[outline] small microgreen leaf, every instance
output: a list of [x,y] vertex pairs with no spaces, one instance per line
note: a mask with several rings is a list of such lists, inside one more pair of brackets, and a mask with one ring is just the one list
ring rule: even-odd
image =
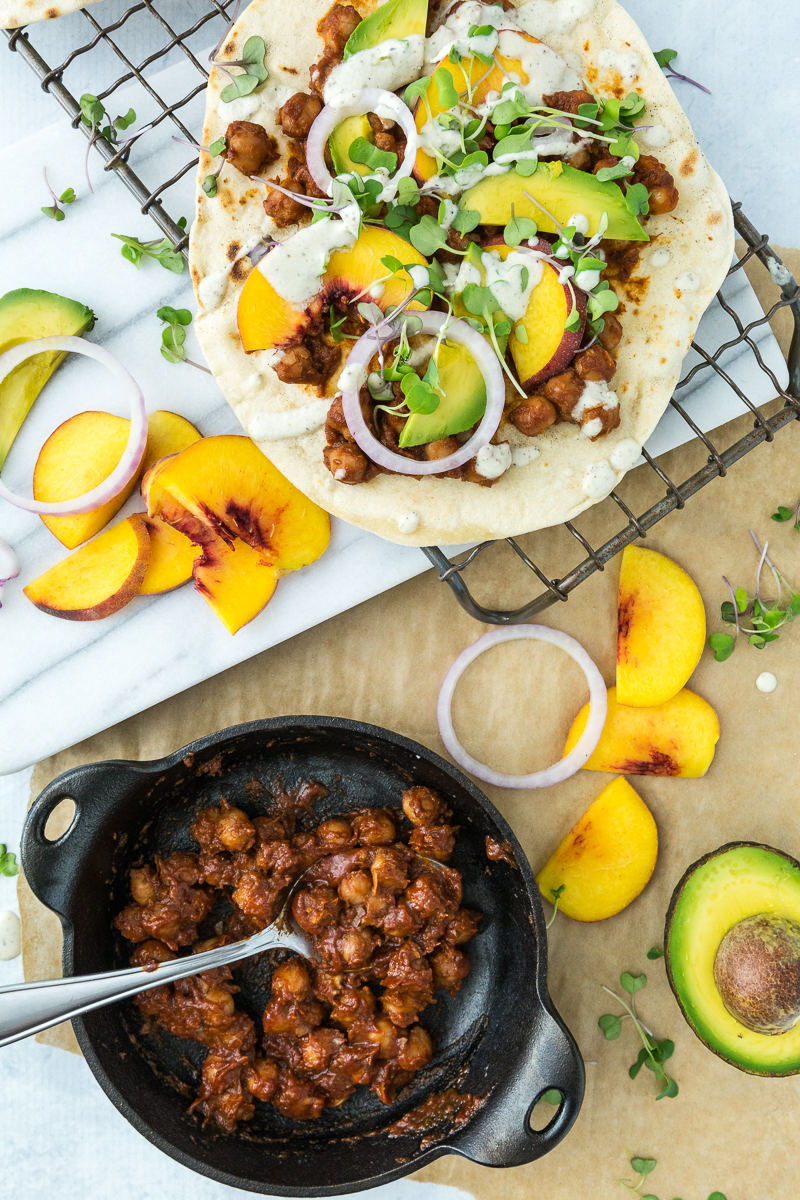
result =
[[[551,917],[545,927],[549,929],[556,917],[558,911],[560,899],[566,889],[566,885],[562,884],[558,888],[550,890],[550,894],[553,899],[553,912]],[[502,336],[499,331],[498,327],[495,327],[495,332]],[[510,324],[509,329],[510,332]]]
[[516,327],[514,333],[515,338],[520,344],[527,345],[529,341],[529,338],[527,330],[524,325],[520,323]]
[[625,203],[630,212],[635,216],[649,213],[649,194],[645,184],[638,183],[628,187],[625,197]]
[[734,647],[734,639],[732,635],[720,633],[714,633],[708,639],[708,645],[714,652],[715,660],[719,662],[725,661],[732,654]]
[[224,136],[219,138],[208,147],[208,152],[212,157],[216,157],[222,154],[226,147],[226,140]]
[[391,255],[387,255],[381,259],[381,263],[385,268],[393,273],[396,273],[403,270],[403,264],[395,257]]
[[459,95],[453,83],[453,77],[445,67],[439,67],[433,74],[433,80],[437,89],[438,102],[442,109],[450,109],[459,103]]
[[123,242],[121,252],[123,256],[135,265],[138,269],[143,258],[147,257],[158,261],[162,267],[176,274],[182,273],[185,268],[185,262],[182,256],[166,238],[160,241],[141,242],[139,239],[125,235],[112,234],[111,236]]
[[230,103],[253,92],[258,85],[259,81],[255,75],[244,73],[234,78],[231,83],[224,88],[220,94],[220,99],[225,103]]
[[598,1025],[603,1032],[606,1040],[616,1040],[620,1035],[622,1028],[621,1018],[610,1014],[603,1014],[598,1021]]
[[460,209],[453,220],[452,225],[455,230],[461,234],[465,234],[475,229],[480,222],[481,218],[480,213],[476,211],[468,209]]
[[657,1160],[650,1158],[635,1157],[630,1160],[632,1169],[637,1173],[641,1175],[643,1179],[653,1171],[657,1164]]
[[213,198],[216,196],[218,188],[218,175],[215,173],[211,173],[204,178],[201,186],[203,191],[209,198]]
[[532,219],[525,217],[517,217],[512,206],[512,216],[504,228],[503,235],[506,245],[517,248],[523,241],[534,238],[537,233],[537,225]]
[[379,149],[374,144],[362,136],[354,140],[348,151],[350,158],[355,162],[365,165],[372,171],[376,171],[380,169],[385,169],[392,173],[397,169],[398,158],[397,154]]
[[664,951],[662,947],[658,946],[653,946],[648,951],[646,957],[650,960],[657,960],[664,957]]
[[659,66],[663,68],[668,66],[677,56],[677,51],[673,49],[664,49],[654,53],[655,60]]
[[407,85],[403,96],[404,102],[410,108],[414,100],[419,100],[426,96],[431,80],[431,76],[425,76]]
[[7,877],[13,877],[19,874],[19,868],[14,852],[8,851],[6,845],[0,844],[0,874]]
[[409,235],[412,245],[422,254],[429,257],[447,245],[447,233],[430,214],[425,214],[419,223],[412,228]]

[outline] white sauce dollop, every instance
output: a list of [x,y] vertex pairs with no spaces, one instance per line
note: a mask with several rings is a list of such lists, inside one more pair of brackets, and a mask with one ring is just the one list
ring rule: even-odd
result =
[[422,75],[425,38],[420,34],[414,34],[404,38],[391,38],[357,52],[333,68],[324,85],[323,94],[326,104],[339,109],[353,103],[364,88],[376,88],[394,92]]
[[[503,310],[512,321],[516,321],[525,316],[532,291],[541,279],[544,267],[541,260],[523,252],[512,250],[503,261],[496,251],[486,251],[481,256],[482,265],[486,274],[486,284]],[[522,287],[523,271],[527,272],[526,287]]]
[[329,399],[318,399],[293,409],[281,412],[259,412],[249,423],[248,433],[256,441],[263,440],[267,441],[301,437],[314,431],[324,424],[330,405]]
[[20,920],[16,913],[10,910],[0,911],[0,960],[10,960],[18,956],[21,950],[21,931]]
[[205,310],[215,309],[220,304],[228,283],[230,264],[222,269],[212,273],[203,278],[198,287],[198,295],[200,303]]
[[675,288],[680,292],[692,292],[698,289],[701,281],[699,276],[693,272],[685,272],[678,276],[675,281]]
[[593,0],[529,0],[515,15],[518,23],[524,30],[533,36],[541,38],[550,33],[569,33],[578,22],[587,19],[592,13],[594,6]]
[[398,518],[397,522],[398,528],[401,533],[410,534],[414,533],[417,529],[420,522],[420,518],[418,513],[413,511],[409,511]]
[[589,466],[584,475],[582,481],[582,489],[591,500],[599,500],[605,498],[615,486],[617,481],[617,475],[607,460],[601,460]]
[[763,672],[757,677],[756,684],[757,689],[764,693],[771,693],[777,688],[777,680],[774,674],[770,672]]
[[531,446],[517,447],[512,450],[512,464],[519,467],[527,465],[531,462],[538,458],[541,452],[538,448]]
[[356,239],[341,220],[326,217],[319,221],[301,230],[266,255],[256,267],[265,277],[280,297],[302,310],[318,292],[320,278],[325,271],[330,253],[336,248],[352,246]]
[[[571,416],[580,421],[585,413],[589,410],[599,408],[610,411],[618,408],[619,404],[616,393],[609,389],[606,381],[587,381],[578,401],[572,410]],[[594,434],[588,434],[585,436],[596,436],[596,430]]]
[[247,120],[258,111],[261,105],[261,97],[254,94],[238,97],[228,102],[221,102],[221,114],[226,121],[235,120]]
[[637,77],[641,66],[641,56],[634,50],[603,49],[598,56],[598,65],[601,72],[619,74],[625,86],[631,86]]
[[584,214],[579,212],[571,215],[566,222],[566,226],[573,226],[577,233],[585,236],[589,234],[590,225],[589,218]]
[[476,472],[488,479],[498,479],[512,464],[512,452],[508,443],[502,443],[495,445],[491,443],[481,448],[476,457]]
[[358,363],[354,363],[345,366],[339,377],[337,385],[340,391],[360,391],[367,379],[367,372],[364,365]]
[[247,376],[243,383],[243,391],[250,392],[258,390],[261,386],[263,381],[260,373],[254,371]]
[[637,462],[641,453],[641,449],[638,443],[632,438],[623,438],[615,447],[610,456],[610,464],[616,471],[623,472],[630,470]]
[[655,248],[652,252],[649,257],[650,264],[654,267],[661,267],[667,265],[671,257],[670,252],[664,248]]
[[667,145],[670,140],[670,135],[664,124],[656,124],[648,128],[642,128],[641,133],[641,139],[647,146],[655,148],[661,148]]

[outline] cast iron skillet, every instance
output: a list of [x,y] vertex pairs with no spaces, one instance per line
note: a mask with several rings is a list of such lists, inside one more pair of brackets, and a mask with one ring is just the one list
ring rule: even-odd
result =
[[[204,1052],[198,1043],[143,1032],[138,1011],[130,1000],[98,1010],[72,1021],[86,1060],[111,1101],[144,1136],[179,1162],[219,1182],[253,1192],[291,1196],[332,1196],[391,1182],[450,1152],[486,1166],[515,1166],[537,1159],[558,1144],[576,1119],[584,1091],[583,1058],[546,992],[547,944],[541,901],[526,857],[502,816],[470,780],[431,751],[393,732],[336,717],[285,717],[242,724],[207,736],[158,762],[97,762],[65,772],[40,794],[29,813],[22,839],[22,868],[36,896],[60,916],[64,931],[63,975],[90,973],[127,965],[130,946],[113,929],[112,918],[129,900],[127,874],[130,866],[155,853],[197,848],[188,829],[198,809],[225,798],[254,816],[265,808],[244,792],[248,780],[282,781],[285,786],[310,778],[326,784],[330,794],[314,806],[319,819],[369,804],[399,808],[402,789],[414,784],[430,785],[447,799],[461,828],[453,863],[464,875],[464,904],[485,913],[478,936],[468,945],[472,971],[455,998],[442,993],[422,1018],[437,1047],[434,1061],[387,1108],[365,1088],[315,1122],[284,1119],[271,1105],[257,1104],[255,1117],[229,1136],[204,1127],[186,1114]],[[423,1134],[389,1137],[387,1127],[433,1094],[450,1087],[488,1097],[467,1123],[438,1131],[439,1140],[421,1145]],[[242,991],[237,1000],[257,1021],[268,996],[271,968],[288,953],[280,950],[247,960],[234,970]],[[76,802],[76,816],[68,832],[52,843],[43,834],[48,815],[67,796]],[[530,1128],[530,1114],[537,1099],[551,1087],[562,1092],[562,1104],[544,1131]],[[484,851],[486,835],[510,842],[517,865],[489,862]]]

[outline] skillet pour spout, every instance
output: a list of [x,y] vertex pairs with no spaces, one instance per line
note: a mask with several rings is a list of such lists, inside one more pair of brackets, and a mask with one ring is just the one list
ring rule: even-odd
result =
[[[72,1022],[87,1062],[111,1101],[144,1136],[176,1160],[218,1182],[257,1193],[300,1197],[338,1195],[384,1184],[412,1172],[445,1153],[457,1153],[486,1166],[517,1166],[542,1157],[566,1135],[578,1114],[584,1091],[583,1059],[547,992],[547,943],[542,905],[529,864],[509,825],[473,782],[439,756],[394,732],[340,718],[289,715],[224,729],[155,762],[101,762],[75,768],[52,782],[34,802],[22,836],[22,865],[35,895],[60,916],[64,930],[63,975],[92,975],[127,966],[128,947],[113,926],[113,916],[127,903],[129,869],[154,855],[195,848],[189,829],[199,810],[226,800],[255,816],[253,779],[270,791],[314,780],[328,792],[314,807],[320,822],[355,809],[378,806],[401,811],[401,792],[416,784],[434,789],[452,809],[460,831],[452,862],[463,878],[464,902],[485,915],[470,946],[471,970],[456,997],[442,993],[422,1018],[435,1047],[434,1059],[388,1106],[364,1088],[314,1121],[295,1121],[259,1102],[253,1119],[224,1135],[187,1114],[187,1097],[195,1086],[206,1050],[201,1046],[149,1028],[130,999],[85,1013]],[[257,1020],[269,996],[273,951],[236,967],[239,1000]],[[76,812],[71,828],[54,842],[43,832],[50,813],[65,797],[75,800]],[[529,1116],[538,1098],[555,1088],[562,1096],[558,1111],[544,1130],[532,1129]],[[486,836],[511,844],[513,864],[486,859]],[[478,1099],[449,1107],[446,1097]]]

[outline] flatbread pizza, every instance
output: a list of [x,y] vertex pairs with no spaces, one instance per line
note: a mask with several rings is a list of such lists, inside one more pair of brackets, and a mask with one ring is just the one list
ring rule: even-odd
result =
[[52,20],[97,2],[97,0],[0,0],[0,29],[16,28],[43,20]]
[[423,0],[333,4],[311,0],[278,9],[273,0],[253,0],[224,40],[209,86],[189,261],[199,309],[196,328],[207,362],[246,431],[289,479],[329,512],[399,543],[451,544],[520,534],[569,520],[608,494],[633,465],[668,403],[700,318],[721,284],[732,260],[734,231],[729,198],[640,31],[617,0],[532,0],[517,4],[458,0],[437,10]]

